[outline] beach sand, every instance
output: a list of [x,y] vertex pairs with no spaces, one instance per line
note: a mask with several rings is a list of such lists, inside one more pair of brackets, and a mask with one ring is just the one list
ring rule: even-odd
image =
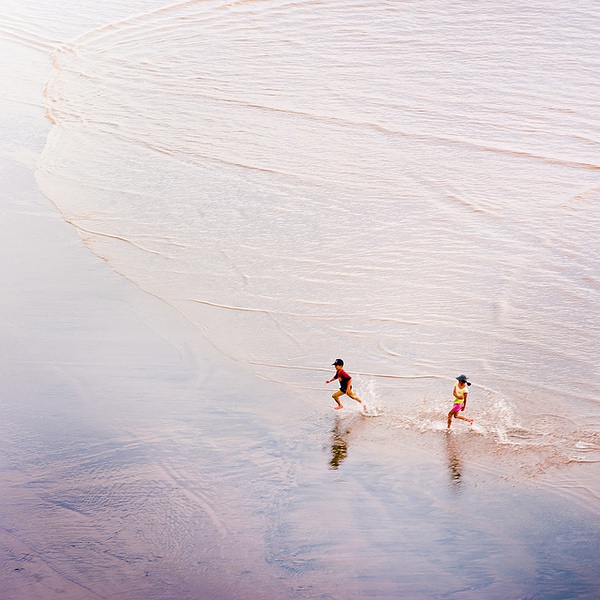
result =
[[[260,536],[247,533],[267,526],[249,515],[227,521],[227,506],[236,503],[218,498],[228,487],[224,456],[239,450],[210,428],[216,416],[231,433],[250,423],[238,401],[253,378],[241,368],[229,366],[186,321],[160,301],[141,292],[88,250],[79,235],[37,189],[35,179],[35,143],[27,147],[32,120],[44,134],[43,111],[26,107],[27,119],[16,108],[5,118],[14,122],[14,139],[5,139],[0,166],[1,187],[1,354],[2,382],[1,407],[0,496],[3,509],[0,530],[3,565],[0,587],[3,599],[58,598],[145,598],[226,597],[252,596],[251,589],[259,583],[266,595],[274,593],[264,575],[264,550]],[[243,572],[243,580],[233,584],[222,575]],[[248,569],[252,566],[262,574],[258,583]],[[259,393],[260,382],[252,382],[253,393]],[[236,443],[244,445],[243,432]]]
[[[257,378],[249,369],[220,355],[184,317],[157,298],[145,294],[87,249],[84,239],[37,189],[34,164],[49,128],[40,105],[10,104],[3,120],[11,125],[0,145],[0,249],[0,349],[2,376],[0,432],[0,547],[3,563],[0,586],[2,600],[115,598],[147,599],[424,598],[597,598],[600,587],[598,462],[569,465],[553,446],[517,450],[458,423],[450,434],[444,431],[445,412],[434,411],[413,419],[409,413],[423,402],[421,388],[402,383],[376,418],[364,417],[350,400],[339,414],[332,410],[331,387],[323,385],[332,368],[308,375],[305,391]],[[404,402],[409,409],[404,414],[394,407]]]
[[[587,499],[577,502],[551,491],[543,478],[530,477],[514,468],[515,459],[532,469],[544,462],[497,449],[496,457],[476,435],[456,425],[454,433],[394,429],[382,417],[365,419],[350,403],[343,413],[332,412],[328,389],[306,404],[282,404],[282,386],[263,382],[218,355],[184,319],[119,276],[86,249],[79,236],[36,190],[32,169],[4,158],[2,162],[2,343],[1,500],[2,597],[7,599],[100,598],[438,598],[594,598],[597,590],[598,520]],[[268,416],[282,412],[290,425]]]

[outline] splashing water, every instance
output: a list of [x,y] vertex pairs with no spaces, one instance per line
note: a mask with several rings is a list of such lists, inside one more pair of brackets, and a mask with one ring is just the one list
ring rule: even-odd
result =
[[361,398],[364,404],[363,415],[367,417],[375,417],[383,415],[383,407],[382,400],[378,391],[377,386],[375,381],[371,379],[371,380],[365,382],[361,382]]

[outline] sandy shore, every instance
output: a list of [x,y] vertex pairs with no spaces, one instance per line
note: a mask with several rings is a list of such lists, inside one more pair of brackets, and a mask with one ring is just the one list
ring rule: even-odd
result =
[[330,409],[324,389],[322,411],[291,403],[277,420],[268,417],[281,411],[280,387],[261,382],[220,357],[186,322],[159,300],[143,294],[88,251],[79,236],[37,191],[31,168],[3,158],[1,233],[1,343],[2,371],[0,471],[0,549],[4,558],[0,586],[5,600],[114,598],[141,599],[336,598],[493,598],[593,598],[598,580],[595,568],[598,546],[597,517],[537,483],[511,478],[513,455],[498,449],[497,464],[482,465],[477,453],[488,452],[485,440],[467,436],[392,430],[385,419],[366,419],[350,409],[341,416]]
[[0,141],[0,362],[2,386],[0,397],[0,549],[3,559],[0,587],[2,600],[117,598],[136,600],[319,598],[345,600],[368,598],[457,598],[466,600],[520,598],[596,598],[599,581],[596,556],[600,550],[596,464],[566,464],[555,448],[514,449],[458,427],[450,436],[443,431],[443,414],[432,413],[429,420],[442,426],[419,429],[392,408],[374,420],[361,416],[354,405],[335,414],[323,373],[309,374],[303,391],[262,380],[218,354],[182,316],[158,299],[143,293],[86,248],[84,241],[38,190],[35,180],[35,162],[49,129],[41,105],[3,102],[5,135]]
[[[238,597],[259,583],[264,594],[281,592],[281,585],[270,586],[277,579],[266,574],[261,536],[250,532],[268,525],[232,514],[226,522],[233,501],[218,498],[227,491],[227,455],[235,455],[253,429],[242,405],[236,405],[241,390],[249,387],[250,376],[224,362],[189,324],[160,301],[142,293],[87,250],[78,234],[36,188],[33,164],[1,158],[0,277],[3,283],[0,295],[0,362],[2,371],[0,471],[2,475],[0,537],[3,560],[0,588],[6,600],[68,598],[135,598]],[[209,424],[221,415],[223,428],[241,432],[236,441],[221,446]],[[223,577],[244,570],[247,574],[233,585]]]

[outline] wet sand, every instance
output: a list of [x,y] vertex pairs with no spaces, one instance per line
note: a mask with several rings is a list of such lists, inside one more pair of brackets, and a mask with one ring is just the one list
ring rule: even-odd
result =
[[[331,410],[330,388],[298,399],[279,386],[259,380],[217,355],[183,319],[112,272],[104,262],[88,252],[79,237],[36,190],[30,169],[3,159],[2,248],[2,323],[1,518],[0,543],[5,561],[0,583],[4,599],[103,598],[251,598],[595,598],[600,582],[596,559],[600,550],[598,504],[585,497],[578,501],[553,491],[547,484],[564,471],[553,466],[549,477],[532,473],[544,460],[515,454],[456,424],[452,433],[398,427],[398,420],[360,415],[352,404],[340,414]],[[530,471],[520,471],[514,461],[521,461]]]
[[[234,451],[244,435],[222,447],[223,440],[207,428],[216,417],[225,423],[240,418],[236,397],[250,380],[243,370],[221,369],[223,362],[177,315],[171,315],[158,300],[142,294],[86,249],[78,235],[37,191],[31,169],[5,159],[2,163],[2,351],[1,488],[2,503],[1,542],[5,559],[1,586],[4,598],[134,598],[237,597],[257,584],[251,573],[235,584],[223,578],[247,570],[265,555],[259,535],[246,534],[246,527],[263,528],[244,515],[239,524],[223,510],[218,495],[227,492],[227,467],[218,455]],[[271,598],[274,592],[262,572],[259,584]]]
[[[492,598],[597,599],[600,586],[600,505],[598,462],[569,462],[556,443],[558,430],[568,444],[568,425],[552,425],[553,443],[519,448],[456,423],[450,435],[444,431],[445,412],[436,407],[444,388],[428,388],[436,402],[423,402],[423,387],[403,382],[387,395],[378,417],[363,417],[351,401],[341,413],[333,412],[326,372],[308,372],[304,389],[264,380],[216,352],[180,314],[124,279],[86,248],[84,241],[38,190],[35,181],[35,157],[45,129],[41,107],[30,122],[16,112],[12,124],[23,145],[1,145],[0,291],[2,392],[0,396],[0,547],[4,558],[0,584],[3,599],[233,599]],[[474,394],[469,409],[476,418],[487,417],[483,396]]]
[[[600,585],[597,562],[600,546],[597,496],[566,496],[563,488],[551,489],[568,468],[537,452],[518,454],[455,423],[452,434],[402,426],[391,405],[378,418],[363,417],[351,403],[341,414],[331,410],[330,388],[297,397],[281,386],[261,381],[218,355],[184,319],[119,276],[87,250],[79,237],[36,190],[31,169],[5,159],[2,163],[2,312],[1,529],[3,597],[12,600],[66,598],[423,598],[595,598]],[[596,469],[582,463],[571,468]]]

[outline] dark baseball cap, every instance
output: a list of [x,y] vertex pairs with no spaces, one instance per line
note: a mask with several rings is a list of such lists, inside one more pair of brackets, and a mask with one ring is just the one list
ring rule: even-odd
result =
[[339,358],[334,361],[333,366],[338,366],[336,365],[343,366],[344,366],[344,361],[341,359]]

